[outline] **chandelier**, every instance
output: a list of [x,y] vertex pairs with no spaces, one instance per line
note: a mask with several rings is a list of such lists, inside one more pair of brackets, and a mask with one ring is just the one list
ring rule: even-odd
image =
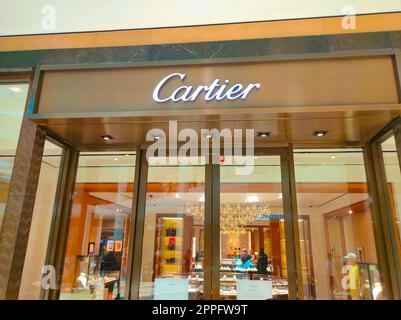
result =
[[[220,228],[221,232],[226,233],[245,233],[245,226],[250,224],[256,220],[259,215],[269,213],[268,204],[263,202],[259,202],[257,203],[227,203],[221,204],[220,209]],[[186,215],[193,217],[196,222],[200,222],[204,221],[204,204],[200,204],[198,203],[187,208]]]

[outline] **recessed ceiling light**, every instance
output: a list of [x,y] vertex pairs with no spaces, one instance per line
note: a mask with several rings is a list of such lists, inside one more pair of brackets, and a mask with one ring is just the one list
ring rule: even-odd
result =
[[348,213],[351,214],[354,212],[351,210],[349,210]]
[[9,89],[11,92],[18,93],[22,92],[22,89],[20,87],[16,86],[11,86],[13,87],[9,87]]
[[318,137],[322,137],[326,135],[327,135],[328,131],[320,130],[318,131],[314,131],[313,135]]
[[131,155],[127,154],[124,156],[128,157]]
[[336,156],[332,155],[331,158],[332,159],[336,159]]
[[258,132],[257,135],[258,133],[258,137],[265,138],[270,136],[271,132]]
[[101,138],[106,141],[112,140],[114,138],[110,135],[102,135]]
[[118,160],[117,156],[115,159],[114,157],[114,161],[118,161]]

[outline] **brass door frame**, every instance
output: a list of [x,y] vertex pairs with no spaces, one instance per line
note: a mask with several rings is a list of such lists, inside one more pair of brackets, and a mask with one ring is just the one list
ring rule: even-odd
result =
[[401,169],[401,119],[399,116],[384,128],[374,137],[369,142],[366,146],[365,150],[367,165],[368,182],[372,188],[372,195],[373,199],[372,204],[372,212],[377,223],[373,224],[376,228],[376,242],[378,254],[384,269],[384,278],[388,293],[390,299],[401,299],[401,254],[397,246],[396,235],[394,231],[394,221],[390,205],[390,198],[387,187],[387,180],[381,144],[390,137],[394,136],[399,164]]

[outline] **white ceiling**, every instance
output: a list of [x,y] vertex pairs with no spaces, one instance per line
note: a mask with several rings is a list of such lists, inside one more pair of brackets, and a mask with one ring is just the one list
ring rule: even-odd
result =
[[268,0],[254,0],[250,1],[234,0],[168,0],[117,0],[113,1],[107,0],[37,0],[33,1],[19,0],[0,0],[0,35],[12,35],[109,30],[135,29],[169,27],[245,22],[337,16],[344,15],[348,12],[354,14],[362,14],[401,11],[401,5],[399,0],[388,0],[384,1],[368,0],[285,0],[278,1]]

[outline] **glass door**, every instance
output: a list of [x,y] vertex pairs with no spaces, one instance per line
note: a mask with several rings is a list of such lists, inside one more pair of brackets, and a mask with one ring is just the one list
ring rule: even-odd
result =
[[115,300],[124,299],[125,288],[128,280],[127,271],[129,262],[128,255],[132,249],[129,245],[132,215],[132,197],[134,185],[135,161],[136,154],[132,151],[112,152],[82,152],[79,157],[70,216],[60,293],[59,298],[63,300]]
[[204,157],[192,157],[188,163],[179,162],[173,157],[150,157],[141,162],[141,176],[138,188],[138,205],[136,235],[134,247],[138,255],[133,262],[134,269],[131,282],[135,284],[130,297],[149,300],[185,300],[208,299],[240,300],[255,299],[263,300],[272,299],[293,299],[297,297],[295,262],[295,242],[293,236],[289,175],[287,158],[289,151],[285,148],[262,150],[259,154],[248,159],[249,169],[244,171],[244,165],[236,163],[234,159],[221,156],[219,164],[205,164]]
[[242,165],[237,165],[230,156],[222,158],[220,168],[220,218],[219,225],[213,227],[220,229],[220,249],[219,266],[220,274],[219,279],[220,299],[229,300],[247,300],[288,299],[288,258],[286,232],[285,233],[287,215],[284,214],[283,187],[282,154],[271,151],[254,156],[250,159],[253,164],[247,173],[241,172]]
[[204,298],[205,242],[204,243],[205,225],[205,163],[202,157],[193,157],[186,163],[178,161],[177,157],[148,157],[147,162],[147,171],[146,194],[145,198],[143,234],[141,246],[141,253],[139,299],[154,300],[198,300]]

